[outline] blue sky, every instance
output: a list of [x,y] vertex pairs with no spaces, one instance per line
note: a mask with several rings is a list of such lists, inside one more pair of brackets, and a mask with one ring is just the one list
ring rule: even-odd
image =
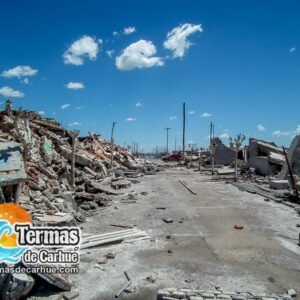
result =
[[214,121],[216,135],[221,136],[226,144],[228,137],[241,132],[245,135],[274,141],[281,145],[289,145],[293,135],[300,133],[300,59],[300,1],[294,1],[157,1],[1,1],[0,18],[1,45],[0,50],[0,102],[4,101],[9,96],[17,107],[44,112],[46,117],[53,117],[70,129],[79,129],[83,135],[90,131],[99,133],[108,139],[113,121],[117,122],[115,133],[116,141],[120,144],[137,142],[147,150],[151,150],[155,145],[165,145],[166,133],[163,128],[170,127],[170,145],[174,147],[174,140],[181,141],[182,103],[186,101],[187,113],[187,142],[192,141],[202,147],[208,145],[209,122]]

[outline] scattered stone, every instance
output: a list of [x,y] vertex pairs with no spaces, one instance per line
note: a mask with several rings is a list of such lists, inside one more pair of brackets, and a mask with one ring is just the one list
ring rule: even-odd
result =
[[75,290],[69,292],[65,292],[63,295],[63,298],[66,300],[72,300],[77,298],[78,296],[79,298],[79,291]]
[[232,295],[231,298],[233,300],[246,300],[246,297],[245,297],[241,295]]
[[218,296],[217,294],[217,299],[231,299],[231,296],[224,294],[219,294]]
[[108,259],[115,259],[116,255],[115,253],[109,252],[104,256]]
[[[54,286],[64,291],[70,291],[71,289],[71,284],[69,280],[67,278],[65,274],[55,273],[35,273],[36,275],[37,276],[48,282],[49,284]],[[39,267],[41,266],[37,264],[25,263],[23,261],[23,264],[28,268]]]
[[111,187],[114,189],[118,190],[119,189],[125,189],[131,187],[131,182],[127,180],[117,180],[119,181],[115,181],[111,183]]
[[0,293],[1,299],[19,299],[24,297],[30,292],[34,285],[35,281],[31,275],[27,274],[23,273],[25,274],[9,274],[8,278],[6,280],[6,284],[2,287]]
[[163,217],[163,221],[166,223],[173,223],[173,219],[170,217]]
[[234,227],[234,229],[236,229],[240,230],[244,228],[244,226],[239,224],[235,224]]
[[184,292],[176,291],[172,293],[171,297],[175,298],[176,299],[184,299],[185,297],[185,293]]
[[124,290],[126,293],[134,293],[135,291],[135,287],[130,287],[132,288],[129,287]]
[[170,249],[168,249],[168,253],[171,254],[174,252]]
[[153,283],[157,280],[156,279],[154,276],[150,275],[151,276],[148,276],[144,279],[152,283]]
[[98,259],[97,262],[99,264],[105,264],[106,263],[108,258],[106,257],[102,257]]
[[293,289],[289,289],[287,292],[289,296],[294,297],[298,296],[297,295],[296,291]]
[[277,190],[280,190],[289,189],[290,187],[289,181],[287,180],[270,180],[270,184],[269,182],[270,188]]
[[167,235],[166,238],[167,239],[171,239],[171,235]]
[[202,292],[204,293],[200,293],[201,296],[205,298],[211,299],[215,298],[214,294],[212,293]]
[[115,171],[115,177],[117,178],[126,176],[124,174],[124,171],[121,169],[119,169]]
[[158,292],[158,294],[161,298],[164,297],[170,296],[171,293],[169,293],[171,292],[165,289],[161,289],[159,290],[158,290],[157,294]]

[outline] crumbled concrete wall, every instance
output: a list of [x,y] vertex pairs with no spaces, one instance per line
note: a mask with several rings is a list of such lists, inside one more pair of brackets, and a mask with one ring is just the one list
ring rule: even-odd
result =
[[235,157],[235,153],[233,149],[231,149],[223,144],[219,144],[216,148],[215,158],[215,162],[216,164],[225,165],[229,165],[234,162]]
[[214,143],[216,144],[215,157],[215,164],[218,165],[229,165],[234,162],[235,156],[235,151],[232,149],[224,145],[220,139],[219,138],[215,138],[213,142]]
[[[294,175],[296,175],[299,179],[300,177],[300,135],[297,135],[293,140],[289,149],[288,155],[288,159],[292,168]],[[279,175],[279,178],[283,179],[287,179],[289,177],[289,173],[288,168],[286,163],[285,163]]]
[[278,147],[273,143],[271,143],[264,141],[257,140],[253,138],[249,138],[249,168],[255,168],[257,173],[264,176],[273,174],[281,168],[284,162],[283,155],[283,150]]

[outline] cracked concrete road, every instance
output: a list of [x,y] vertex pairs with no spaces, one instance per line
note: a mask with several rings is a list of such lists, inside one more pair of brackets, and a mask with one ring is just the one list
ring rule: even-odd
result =
[[[131,225],[146,231],[153,239],[92,249],[81,257],[80,274],[72,277],[80,291],[80,299],[113,299],[115,294],[126,282],[124,271],[129,273],[133,281],[131,292],[122,294],[123,299],[156,299],[157,288],[168,287],[185,287],[209,289],[219,286],[228,291],[249,291],[255,293],[285,293],[287,289],[294,288],[300,294],[300,247],[295,244],[300,229],[295,226],[300,222],[299,216],[293,209],[278,203],[266,202],[260,196],[241,191],[229,184],[222,182],[212,182],[210,177],[178,169],[168,169],[153,176],[147,176],[140,179],[141,183],[135,184],[125,192],[134,191],[139,195],[136,203],[126,204],[121,202],[122,196],[114,198],[113,205],[101,211],[87,221],[83,226],[83,232],[100,233],[119,230],[109,224]],[[95,267],[97,260],[108,252],[116,253],[115,259],[108,260],[106,264]],[[197,195],[191,193],[177,180],[183,180]],[[171,217],[174,223],[164,223],[163,217]],[[242,224],[245,229],[237,230],[232,227],[236,224]],[[147,280],[150,275],[155,281]],[[145,197],[140,192],[148,192]]]

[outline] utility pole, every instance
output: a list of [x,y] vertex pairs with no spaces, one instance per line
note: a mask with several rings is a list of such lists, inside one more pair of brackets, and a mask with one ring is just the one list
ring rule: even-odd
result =
[[71,170],[71,185],[74,189],[75,185],[75,156],[76,144],[77,136],[79,135],[79,131],[77,130],[72,130],[74,131],[70,131],[69,133],[72,139],[72,153]]
[[197,162],[199,163],[198,170],[201,171],[201,165],[202,161],[201,160],[202,149],[200,146],[198,153],[199,157],[199,161]]
[[215,153],[214,136],[214,125],[211,121],[210,126],[210,147],[211,159],[212,175],[214,175],[214,165]]
[[111,135],[111,168],[113,168],[113,155],[114,141],[113,137],[115,125],[116,125],[116,122],[113,122],[112,126]]
[[212,146],[212,126],[213,126],[211,121],[210,126],[210,146]]
[[185,103],[184,101],[183,106],[183,129],[182,144],[183,160],[185,164],[185,126],[186,120],[185,120],[186,118]]
[[177,149],[177,139],[175,137],[175,153]]
[[169,151],[168,150],[169,136],[169,130],[172,128],[164,128],[167,132],[167,145],[166,143],[167,147],[166,149],[167,155]]

